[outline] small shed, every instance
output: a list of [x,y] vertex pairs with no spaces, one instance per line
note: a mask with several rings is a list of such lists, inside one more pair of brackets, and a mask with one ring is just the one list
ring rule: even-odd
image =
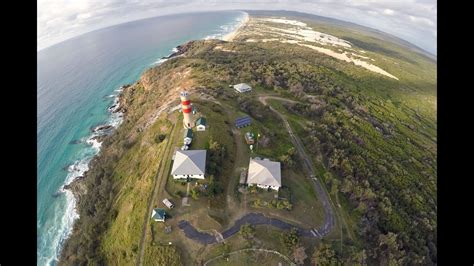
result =
[[169,199],[165,198],[162,202],[164,203],[164,205],[170,209],[171,209],[175,206],[174,205]]
[[240,84],[233,85],[233,87],[236,91],[240,93],[247,92],[251,91],[252,89],[248,84],[244,83],[240,83]]
[[154,208],[152,212],[152,216],[151,218],[158,222],[164,222],[165,220],[166,213],[164,209],[160,208]]
[[196,123],[196,127],[197,131],[204,131],[206,130],[207,122],[205,118],[203,117],[201,117],[197,119]]
[[184,144],[187,145],[191,144],[193,136],[193,134],[192,129],[185,129],[184,136]]
[[245,137],[246,143],[250,145],[250,144],[254,144],[255,142],[254,138],[254,134],[250,132],[246,132],[245,135]]

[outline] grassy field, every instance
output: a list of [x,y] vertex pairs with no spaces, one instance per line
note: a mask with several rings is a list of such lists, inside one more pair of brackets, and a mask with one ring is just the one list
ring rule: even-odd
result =
[[[382,68],[399,77],[398,81],[376,75],[354,65],[339,61],[306,48],[275,42],[261,43],[206,41],[198,41],[190,44],[185,56],[176,58],[146,72],[137,84],[124,92],[124,105],[128,108],[126,120],[114,136],[105,142],[102,154],[89,175],[87,186],[94,193],[80,205],[81,217],[71,245],[65,248],[71,263],[130,265],[135,263],[148,201],[156,181],[161,185],[154,205],[163,207],[161,200],[166,196],[176,204],[165,223],[147,222],[144,264],[151,265],[160,260],[169,265],[179,264],[196,265],[222,254],[222,244],[204,246],[186,238],[176,225],[183,218],[200,230],[211,233],[224,230],[248,211],[258,211],[305,227],[322,225],[324,214],[310,183],[301,171],[299,161],[292,167],[282,169],[282,184],[291,191],[292,211],[250,206],[258,198],[269,201],[276,195],[271,192],[243,195],[237,189],[240,169],[247,166],[251,155],[278,160],[287,154],[293,146],[280,119],[257,99],[259,94],[277,95],[299,102],[286,104],[271,100],[267,102],[287,117],[291,126],[303,142],[338,211],[336,228],[324,239],[334,249],[337,260],[343,264],[353,265],[369,253],[367,264],[410,264],[431,265],[436,262],[437,145],[436,102],[436,63],[399,45],[387,42],[375,33],[363,33],[324,23],[304,20],[313,28],[351,41],[356,49],[362,49]],[[188,186],[173,180],[170,174],[172,153],[164,147],[178,148],[182,146],[181,115],[177,113],[153,118],[156,111],[168,100],[178,96],[180,88],[190,88],[197,115],[206,117],[209,125],[205,132],[195,132],[191,149],[209,149],[211,139],[226,149],[215,178],[222,190],[212,196],[201,194],[195,199],[189,198],[189,206],[182,206],[182,197]],[[231,251],[253,246],[289,254],[280,240],[281,232],[269,226],[258,226],[252,243],[247,243],[239,234],[224,241]],[[251,153],[243,137],[247,130],[260,135],[258,146]],[[302,237],[300,241],[309,257],[322,241]],[[239,94],[227,85],[247,81],[254,89],[251,93]],[[233,129],[234,119],[244,115],[252,116],[252,125],[242,129]],[[175,139],[169,136],[172,123],[176,124]],[[191,182],[190,190],[198,187],[207,181]],[[231,49],[232,53],[214,49],[216,45]],[[167,136],[161,143],[155,139],[160,133]],[[171,234],[164,233],[165,226],[171,226]]]
[[281,266],[288,265],[292,265],[288,261],[282,258],[279,255],[265,252],[257,251],[245,251],[235,254],[229,255],[228,259],[220,258],[207,264],[207,265],[211,266],[228,265],[232,266],[249,265],[283,265]]
[[108,255],[108,260],[114,264],[127,265],[134,264],[145,213],[147,200],[150,195],[161,158],[159,155],[163,150],[168,141],[166,138],[162,143],[158,144],[154,143],[154,138],[160,133],[170,134],[170,123],[166,120],[159,120],[142,139],[142,143],[148,143],[148,145],[139,146],[135,146],[119,161],[114,174],[119,181],[122,188],[116,199],[115,204],[118,214],[114,222],[105,235],[102,244],[103,252]]

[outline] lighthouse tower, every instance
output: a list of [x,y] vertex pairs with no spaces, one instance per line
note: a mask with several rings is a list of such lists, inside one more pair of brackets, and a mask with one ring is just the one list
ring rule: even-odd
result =
[[184,128],[190,128],[194,127],[194,123],[192,111],[192,107],[190,103],[190,98],[188,92],[184,91],[180,93],[181,104],[183,115],[183,122]]

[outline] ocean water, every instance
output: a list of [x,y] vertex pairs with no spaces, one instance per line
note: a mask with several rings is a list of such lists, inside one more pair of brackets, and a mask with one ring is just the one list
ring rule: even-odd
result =
[[61,246],[70,233],[74,220],[78,218],[75,208],[75,202],[71,193],[62,189],[63,185],[69,183],[86,171],[88,162],[100,149],[100,143],[90,140],[93,135],[91,129],[102,124],[120,125],[121,116],[113,115],[106,109],[114,103],[122,85],[135,82],[144,70],[162,62],[161,57],[169,55],[176,46],[190,40],[212,38],[221,38],[226,34],[234,30],[247,14],[239,11],[220,12],[196,13],[165,16],[131,22],[91,32],[39,51],[37,55],[37,122],[37,253],[38,265],[56,265]]

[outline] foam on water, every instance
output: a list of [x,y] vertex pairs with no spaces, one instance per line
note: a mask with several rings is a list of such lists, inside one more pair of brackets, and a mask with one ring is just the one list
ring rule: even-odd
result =
[[161,64],[168,60],[169,59],[163,58],[161,58],[151,64],[152,66],[156,66]]
[[[50,183],[60,178],[61,185],[51,187],[59,193],[53,197],[47,191],[47,182],[38,188],[39,195],[45,195],[40,199],[46,203],[38,206],[38,216],[46,215],[43,221],[38,218],[37,226],[38,234],[37,265],[56,265],[63,243],[70,236],[75,220],[79,218],[76,208],[76,199],[71,191],[63,189],[63,185],[71,184],[74,180],[83,175],[89,169],[88,165],[92,158],[100,152],[102,143],[94,138],[111,132],[107,130],[85,134],[90,126],[95,124],[110,125],[114,128],[118,128],[123,121],[123,113],[119,112],[114,112],[119,108],[118,95],[125,89],[119,84],[131,84],[138,78],[140,73],[153,61],[153,54],[156,55],[157,45],[163,45],[154,43],[153,50],[147,50],[147,58],[134,65],[131,61],[122,60],[119,64],[121,73],[115,76],[107,82],[114,82],[114,86],[107,85],[105,80],[113,74],[107,70],[116,65],[108,65],[104,62],[115,62],[110,58],[117,58],[117,55],[107,54],[109,61],[101,60],[100,68],[85,71],[81,63],[74,62],[74,66],[82,71],[72,72],[68,72],[60,76],[64,71],[57,71],[65,68],[62,62],[53,67],[55,61],[46,60],[44,64],[39,67],[38,102],[40,107],[38,114],[45,114],[50,116],[41,116],[38,132],[38,143],[42,143],[39,154],[40,158],[48,158],[45,154],[63,154],[62,149],[60,153],[55,153],[57,148],[49,143],[54,143],[57,136],[66,139],[65,143],[69,143],[71,139],[79,139],[82,141],[76,145],[68,145],[67,148],[70,155],[64,156],[68,160],[63,162],[59,155],[51,158],[57,161],[61,168],[68,162],[74,162],[68,166],[66,177],[51,171],[44,171],[40,172],[42,180]],[[106,101],[110,106],[104,110],[100,107],[104,112],[109,112],[108,116],[104,120],[104,113],[100,113],[96,110],[90,112],[92,120],[86,123],[77,123],[82,122],[80,117],[87,113],[73,114],[63,118],[66,114],[60,106],[82,101],[89,103],[100,104],[107,104],[91,100],[96,93],[100,93],[100,95],[107,95]],[[214,34],[224,36],[232,23],[224,24],[227,25],[213,32],[211,28],[204,31],[204,27],[217,27],[216,23],[210,23],[204,24],[195,23],[200,27],[199,33],[193,29],[193,34],[200,36],[198,37],[185,32],[175,39],[174,46],[188,41],[189,36],[195,36],[191,38],[202,38]],[[69,120],[74,127],[74,133],[64,133],[61,131],[60,135],[48,134],[39,134],[47,129],[58,127],[54,122],[68,122]],[[88,85],[83,86],[82,83],[66,83],[73,81],[77,77],[81,77],[80,81],[88,80],[100,83],[95,87]],[[44,159],[38,165],[38,169],[52,168],[51,161]],[[134,55],[143,54],[143,51],[130,45],[127,49],[134,49],[126,52]],[[144,28],[143,32],[148,32],[140,38],[142,43],[148,46],[141,45],[146,48],[149,46],[142,38],[147,38],[150,28]],[[224,23],[228,18],[228,12],[215,19]],[[110,49],[100,50],[94,49],[90,50],[83,50],[88,52],[102,51],[103,54]],[[57,111],[57,117],[45,112],[50,110]],[[88,58],[97,58],[97,56],[85,54],[88,60],[94,60]],[[167,60],[160,59],[155,63],[160,64]],[[68,76],[71,73],[78,73],[82,75]],[[100,87],[104,89],[105,85],[110,86],[106,89],[98,91]],[[87,91],[83,89],[89,87],[95,90]],[[173,48],[170,52],[177,52],[177,48]],[[79,91],[83,94],[74,94],[75,91]],[[84,98],[89,97],[87,93],[91,93],[92,98]],[[51,206],[50,210],[42,206]],[[76,48],[69,51],[82,50]],[[51,91],[52,85],[56,92]],[[74,87],[75,90],[65,89]],[[74,95],[74,97],[65,97],[69,95]],[[61,82],[52,82],[62,79]],[[206,20],[204,18],[197,21],[202,21]],[[81,128],[80,125],[88,125]],[[93,63],[87,66],[94,66]],[[45,102],[46,98],[50,102]],[[58,95],[57,99],[53,96]],[[80,38],[74,42],[80,41]],[[78,58],[72,56],[69,58]],[[67,61],[69,65],[72,62]],[[81,96],[82,98],[73,98]],[[153,36],[160,36],[156,34]],[[60,147],[67,147],[63,145]],[[109,108],[114,105],[115,107]]]
[[[76,208],[76,199],[71,191],[61,187],[58,192],[61,193],[61,197],[65,197],[64,215],[56,215],[55,219],[56,223],[60,225],[59,228],[50,227],[47,233],[51,236],[52,244],[57,248],[54,256],[38,258],[41,259],[45,259],[45,265],[49,265],[56,264],[58,259],[57,257],[64,242],[70,235],[72,232],[74,221],[79,218]],[[64,185],[69,185],[78,178],[84,176],[84,173],[89,170],[89,163],[94,156],[100,152],[101,142],[93,138],[104,134],[94,132],[89,136],[85,142],[90,146],[82,151],[81,159],[76,161],[68,167],[68,174],[64,183]],[[120,111],[115,113],[111,113],[107,125],[110,125],[116,128],[120,125],[123,120],[123,115]],[[114,111],[119,107],[119,95],[116,95],[112,104],[117,106],[111,110]],[[122,91],[123,88],[115,91]],[[55,231],[59,229],[59,234]],[[58,206],[61,207],[62,204]],[[62,213],[58,211],[57,213]]]

